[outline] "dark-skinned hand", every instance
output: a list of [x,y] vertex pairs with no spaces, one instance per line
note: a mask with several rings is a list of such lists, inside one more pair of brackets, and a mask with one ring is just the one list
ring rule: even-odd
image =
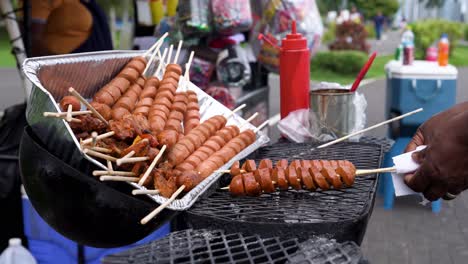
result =
[[427,148],[419,152],[414,152],[411,158],[420,165],[419,169],[412,173],[405,175],[405,183],[412,189],[417,192],[422,192],[427,200],[434,201],[442,197],[448,193],[455,195],[468,188],[468,102],[457,105],[450,109],[434,116],[419,127],[413,138],[406,148],[405,152],[413,151],[417,147],[421,145],[427,145]]

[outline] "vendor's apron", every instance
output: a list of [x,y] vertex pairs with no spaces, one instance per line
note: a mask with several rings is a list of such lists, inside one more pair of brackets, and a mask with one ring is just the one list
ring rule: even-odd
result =
[[81,1],[82,4],[89,10],[91,14],[93,19],[93,23],[91,33],[87,40],[71,53],[88,52],[95,51],[112,50],[113,48],[110,31],[105,13],[94,0],[90,0],[88,1]]

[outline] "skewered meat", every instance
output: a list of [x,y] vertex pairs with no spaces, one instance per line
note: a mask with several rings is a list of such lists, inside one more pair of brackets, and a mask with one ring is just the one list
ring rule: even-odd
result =
[[[269,193],[274,192],[276,187],[280,190],[287,190],[290,186],[294,189],[298,190],[303,189],[313,191],[319,188],[323,190],[327,190],[332,186],[337,189],[342,188],[342,181],[348,186],[353,185],[356,172],[355,166],[350,162],[346,160],[333,161],[321,160],[294,160],[288,166],[286,162],[282,161],[277,163],[276,167],[272,168],[261,168],[248,172],[235,174],[229,187],[232,194],[237,196],[242,195],[255,196],[260,194],[253,183],[250,175],[254,175],[254,179],[264,193]],[[238,169],[238,164],[232,167],[230,172],[237,173]],[[251,160],[247,160],[242,167],[247,168],[246,163],[252,164]],[[245,180],[247,176],[248,180],[249,188],[247,188]],[[263,164],[269,163],[266,159]],[[286,169],[283,168],[286,164]]]
[[72,105],[72,111],[79,111],[81,108],[81,104],[79,100],[76,97],[72,96],[64,96],[60,102],[60,106],[61,110],[65,112],[68,111],[68,105]]

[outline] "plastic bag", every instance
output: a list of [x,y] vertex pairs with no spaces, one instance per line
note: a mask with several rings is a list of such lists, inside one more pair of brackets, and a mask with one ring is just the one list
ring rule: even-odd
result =
[[[290,113],[287,117],[281,120],[278,124],[278,128],[282,134],[292,141],[298,143],[313,141],[331,141],[340,137],[334,133],[333,124],[328,124],[321,120],[316,113],[309,109],[301,109]],[[364,95],[356,92],[354,95],[352,102],[354,109],[354,125],[349,134],[364,129],[366,122],[366,114],[367,102]],[[348,139],[351,141],[357,141],[362,137],[362,133]]]
[[278,49],[269,44],[267,41],[259,41],[257,37],[261,33],[276,45],[279,45],[281,40],[290,32],[291,21],[295,20],[297,24],[297,31],[302,34],[307,40],[308,46],[311,51],[311,58],[320,44],[320,39],[323,33],[323,24],[315,0],[269,0],[264,3],[261,20],[253,28],[251,39],[251,43],[258,61],[270,71],[274,72],[278,72],[279,60],[279,54]]
[[215,29],[218,33],[228,35],[249,30],[253,24],[252,13],[250,4],[250,0],[212,0],[211,3],[213,17],[213,21]]

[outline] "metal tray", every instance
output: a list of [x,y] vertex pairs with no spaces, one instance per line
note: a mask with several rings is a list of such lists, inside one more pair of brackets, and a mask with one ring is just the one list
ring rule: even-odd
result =
[[[43,117],[43,112],[60,112],[58,103],[62,97],[68,94],[68,88],[73,87],[86,98],[91,98],[100,88],[111,80],[125,65],[132,57],[143,54],[138,51],[105,51],[86,53],[54,56],[31,58],[26,60],[23,65],[23,72],[33,84],[31,95],[28,99],[28,105],[26,113],[28,123],[36,134],[41,138],[51,152],[75,168],[79,168],[81,163],[89,161],[103,169],[107,169],[104,164],[82,152],[78,141],[74,136],[70,126],[64,120]],[[185,210],[191,207],[195,202],[222,174],[214,173],[181,198],[174,201],[166,208],[174,210]],[[201,122],[214,115],[221,114],[228,115],[230,110],[190,82],[188,89],[197,92],[200,105]],[[244,158],[264,144],[268,143],[269,139],[263,132],[259,131],[255,142],[237,155],[220,169],[228,169],[234,161]],[[246,121],[237,114],[228,119],[228,124],[241,125]],[[159,195],[152,195],[151,198],[159,204],[169,200]],[[245,124],[243,128],[256,129],[250,124]],[[145,189],[134,183],[129,183],[136,188]],[[91,171],[85,172],[90,175]]]

